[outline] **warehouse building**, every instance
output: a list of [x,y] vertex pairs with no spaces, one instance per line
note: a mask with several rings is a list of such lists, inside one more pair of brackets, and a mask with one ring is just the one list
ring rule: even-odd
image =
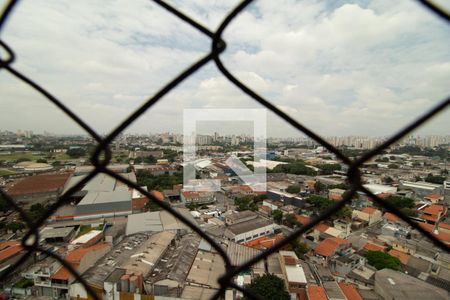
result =
[[43,203],[56,200],[63,190],[71,174],[70,172],[62,172],[64,173],[41,174],[27,177],[16,180],[7,190],[8,194],[12,196],[14,200],[20,203],[24,203],[39,202]]
[[[61,207],[50,219],[54,221],[67,220],[81,220],[102,218],[122,216],[126,216],[132,214],[132,200],[133,190],[123,183],[108,175],[104,174],[97,174],[77,192],[72,195],[72,204]],[[72,176],[65,187],[64,192],[77,185],[86,175]],[[120,175],[131,181],[136,181],[135,173],[121,173]]]
[[408,275],[387,268],[377,271],[375,274],[375,284],[374,291],[384,299],[388,300],[401,299],[427,299],[440,300],[449,299],[449,292],[445,290],[432,285],[428,283]]
[[260,237],[274,234],[275,227],[276,225],[269,221],[261,217],[257,217],[257,218],[231,225],[227,227],[224,234],[226,238],[237,243],[242,243],[259,238]]
[[122,191],[100,192],[93,192],[89,191],[86,195],[77,205],[75,213],[74,220],[90,219],[120,216],[132,214],[131,191]]

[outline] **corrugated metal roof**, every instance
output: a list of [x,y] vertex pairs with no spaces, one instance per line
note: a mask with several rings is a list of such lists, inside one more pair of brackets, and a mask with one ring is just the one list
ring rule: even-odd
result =
[[96,204],[103,203],[120,202],[131,201],[131,191],[117,191],[103,192],[99,192],[89,191],[87,195],[78,203],[78,206]]
[[116,183],[116,179],[108,175],[102,173],[95,176],[84,186],[82,190],[88,191],[99,192],[105,192],[112,191],[115,189]]
[[134,234],[140,232],[153,231],[158,232],[163,230],[163,228],[160,216],[160,211],[154,212],[148,212],[136,214],[129,215],[126,230],[126,235]]

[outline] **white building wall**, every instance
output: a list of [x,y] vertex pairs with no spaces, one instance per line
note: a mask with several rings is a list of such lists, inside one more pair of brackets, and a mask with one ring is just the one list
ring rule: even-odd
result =
[[78,296],[81,298],[87,299],[88,297],[88,295],[84,287],[81,283],[72,283],[69,288],[69,296],[75,298]]
[[250,241],[259,238],[259,237],[273,234],[274,232],[275,224],[271,224],[264,227],[258,228],[254,230],[246,232],[241,234],[235,235],[234,240],[236,242],[241,242],[239,243]]

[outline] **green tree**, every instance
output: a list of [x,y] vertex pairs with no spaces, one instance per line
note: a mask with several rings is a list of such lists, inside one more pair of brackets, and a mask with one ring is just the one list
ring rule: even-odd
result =
[[430,175],[429,173],[425,179],[426,182],[437,184],[443,184],[443,183],[446,179],[446,177],[437,175],[434,175],[430,173]]
[[341,170],[341,165],[339,164],[321,164],[316,166],[321,170],[321,174],[328,175],[334,174],[333,173],[334,171],[338,171]]
[[414,199],[408,198],[409,197],[394,196],[390,196],[386,198],[386,201],[393,205],[397,208],[399,209],[408,208],[414,208],[415,203]]
[[297,257],[302,258],[304,258],[304,256],[310,249],[306,243],[302,242],[297,239],[296,239],[290,243],[290,245],[293,251],[296,253]]
[[255,211],[257,210],[257,206],[254,201],[252,196],[245,196],[243,197],[239,197],[235,198],[234,204],[237,206],[237,210],[240,211],[248,210]]
[[274,220],[277,224],[281,224],[283,216],[283,214],[281,210],[277,209],[272,212],[272,216]]
[[321,181],[316,181],[315,186],[314,184],[315,193],[319,194],[320,193],[325,190],[326,190],[326,185],[320,182]]
[[289,193],[296,194],[300,192],[300,190],[301,190],[299,185],[291,185],[285,190]]
[[4,197],[0,194],[0,211],[2,212],[6,212],[10,210],[11,208],[11,206]]
[[[314,209],[319,212],[324,210],[334,205],[336,203],[335,202],[324,197],[316,195],[310,195],[306,200],[307,203],[311,204]],[[352,212],[352,210],[350,206],[346,205],[333,215],[337,218],[342,218],[347,219],[351,218]]]
[[399,169],[399,165],[394,163],[392,163],[388,165],[388,168],[391,169]]
[[44,159],[40,158],[42,159],[37,159],[36,162],[39,163],[47,163],[47,161],[48,160]]
[[365,252],[364,256],[366,257],[368,263],[373,266],[378,270],[384,269],[385,268],[389,268],[394,270],[398,270],[400,266],[400,260],[396,257],[389,255],[389,254],[382,251],[374,251],[370,250]]
[[27,161],[31,161],[31,159],[26,157],[22,157],[18,158],[16,162],[18,163]]
[[395,181],[391,178],[393,177],[387,176],[383,178],[384,183],[387,184],[391,184]]
[[313,169],[307,166],[306,166],[304,162],[297,161],[292,163],[277,165],[272,171],[272,172],[277,173],[284,173],[302,175],[310,175],[312,176],[317,175],[317,172]]
[[[290,296],[286,288],[283,280],[277,276],[273,274],[264,274],[263,276],[255,278],[252,283],[245,287],[252,293],[259,296],[264,299],[279,300],[289,300]],[[248,298],[244,297],[243,299],[247,300]]]
[[255,203],[261,202],[266,199],[267,199],[267,195],[266,194],[263,194],[259,195],[254,196],[254,198],[253,199]]
[[168,174],[154,175],[148,171],[140,171],[136,174],[137,182],[140,186],[147,186],[148,190],[157,190],[161,191],[164,189],[171,189],[174,185],[183,183],[183,175],[181,172],[173,173],[172,175]]
[[336,212],[335,216],[338,218],[343,219],[351,219],[352,215],[352,208],[348,205],[343,206],[340,210]]
[[86,150],[82,148],[71,148],[66,151],[66,154],[72,158],[78,158],[82,157],[86,155]]
[[330,206],[333,202],[327,198],[321,196],[315,195],[310,195],[306,200],[306,202],[310,204],[315,208],[321,210],[325,209]]
[[20,222],[13,221],[13,222],[8,223],[6,226],[6,227],[8,230],[12,230],[14,232],[18,230],[21,230],[25,228],[26,227],[24,223]]
[[41,218],[45,213],[46,212],[46,208],[40,203],[36,203],[31,206],[28,212],[29,217],[33,220],[37,220]]
[[150,198],[145,205],[145,208],[149,211],[159,211],[163,209],[152,200]]
[[299,223],[293,214],[287,214],[284,221],[285,225],[291,228],[293,228],[299,225]]

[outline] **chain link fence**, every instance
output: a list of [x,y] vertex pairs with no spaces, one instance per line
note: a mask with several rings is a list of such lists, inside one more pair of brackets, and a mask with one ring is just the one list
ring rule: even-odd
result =
[[[98,294],[93,290],[73,267],[58,255],[42,247],[39,243],[39,234],[38,230],[55,211],[63,205],[68,203],[70,196],[91,180],[97,174],[104,173],[135,189],[180,220],[210,244],[224,260],[226,272],[219,279],[220,288],[212,299],[217,299],[223,296],[227,288],[233,288],[240,291],[247,297],[251,299],[262,299],[234,282],[233,277],[257,263],[296,239],[322,221],[330,217],[345,205],[349,203],[357,191],[362,191],[382,207],[398,216],[405,222],[428,238],[437,246],[443,250],[448,252],[450,248],[433,234],[422,228],[391,204],[376,196],[362,185],[359,167],[392,145],[446,108],[450,103],[450,97],[444,100],[380,145],[354,160],[344,155],[336,148],[327,142],[312,130],[296,121],[277,107],[241,82],[232,74],[222,62],[220,56],[226,50],[226,43],[222,38],[222,34],[230,23],[253,1],[249,0],[243,1],[229,12],[216,31],[211,31],[172,6],[160,0],[153,0],[156,4],[195,28],[211,39],[211,51],[172,80],[151,97],[139,108],[120,124],[106,137],[102,137],[47,90],[14,68],[13,64],[16,58],[15,53],[4,41],[0,39],[0,46],[7,57],[0,57],[0,70],[7,73],[31,87],[55,105],[80,126],[97,142],[97,146],[91,158],[91,162],[95,168],[92,172],[62,195],[57,202],[51,205],[44,215],[38,220],[31,220],[22,208],[4,190],[0,189],[0,193],[23,220],[26,224],[28,231],[22,240],[22,245],[27,252],[16,263],[8,268],[0,277],[0,283],[18,266],[25,262],[29,256],[38,251],[56,259],[85,287],[89,295],[95,299],[100,299]],[[349,167],[347,177],[351,188],[342,201],[338,202],[315,218],[308,224],[297,229],[283,240],[241,265],[233,265],[223,248],[219,246],[217,242],[189,220],[174,209],[169,204],[160,201],[151,194],[133,182],[108,169],[112,157],[110,147],[111,142],[137,119],[179,84],[212,60],[224,76],[243,92],[265,107],[273,112],[292,126],[319,143]],[[422,0],[417,2],[437,16],[450,23],[450,14],[434,3]],[[6,22],[18,0],[9,0],[0,16],[0,34]]]

